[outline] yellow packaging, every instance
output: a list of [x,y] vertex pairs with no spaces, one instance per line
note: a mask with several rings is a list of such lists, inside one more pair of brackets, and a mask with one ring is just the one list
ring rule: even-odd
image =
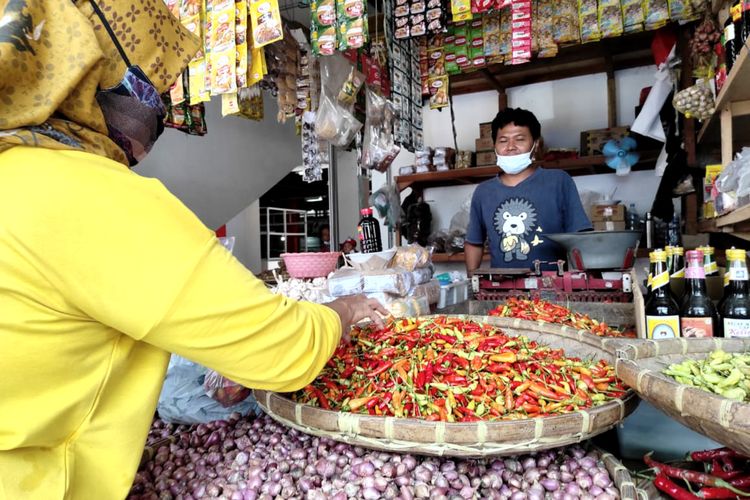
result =
[[[229,7],[221,8],[211,12],[212,25],[211,30],[210,79],[211,95],[218,95],[226,93],[235,92],[237,88],[237,76],[236,69],[237,65],[235,41],[236,37],[235,24],[236,20],[234,3],[232,2]],[[215,10],[217,5],[213,5]]]
[[583,43],[598,41],[601,39],[601,35],[599,25],[597,0],[578,0],[579,25],[581,41]]
[[283,39],[283,33],[279,8],[277,0],[250,0],[250,12],[252,35],[254,47],[259,48],[272,43]]
[[458,22],[467,21],[473,19],[473,16],[471,10],[471,0],[451,0],[451,8],[453,16],[453,22]]
[[720,164],[714,164],[712,165],[707,165],[706,168],[705,178],[709,184],[712,184],[714,180],[718,177],[723,170],[724,166]]
[[646,316],[647,338],[652,339],[662,339],[675,338],[679,337],[679,315],[675,315],[671,316]]
[[236,61],[237,65],[236,70],[237,84],[237,88],[243,88],[248,86],[248,40],[247,36],[248,26],[248,9],[246,0],[237,0],[235,4],[236,28],[236,38],[235,42],[236,48]]
[[228,93],[222,94],[222,116],[225,117],[231,115],[235,115],[240,113],[240,108],[237,93],[233,92],[234,93]]

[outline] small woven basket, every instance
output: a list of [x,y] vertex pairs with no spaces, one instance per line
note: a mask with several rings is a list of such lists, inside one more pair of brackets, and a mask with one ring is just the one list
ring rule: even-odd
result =
[[284,261],[287,271],[291,277],[300,279],[311,278],[325,277],[335,270],[341,253],[339,252],[312,252],[308,253],[285,253],[280,255]]
[[[637,407],[638,399],[632,389],[621,399],[611,400],[600,406],[557,416],[509,421],[458,423],[432,422],[420,419],[384,417],[326,410],[314,406],[296,403],[284,395],[255,389],[254,395],[262,409],[278,422],[303,432],[373,449],[428,455],[473,457],[506,456],[553,448],[581,442],[610,429],[620,422]],[[569,356],[601,358],[614,363],[613,340],[600,338],[590,333],[556,325],[507,318],[464,316],[465,318],[500,326],[510,335],[523,335],[555,348],[564,348]]]
[[635,390],[639,396],[691,429],[744,454],[750,455],[750,404],[734,401],[700,389],[682,384],[660,372],[673,363],[679,363],[687,359],[703,359],[718,348],[730,353],[742,353],[750,351],[750,340],[711,338],[689,339],[674,339],[641,341],[625,344],[617,349],[616,374],[626,384]]

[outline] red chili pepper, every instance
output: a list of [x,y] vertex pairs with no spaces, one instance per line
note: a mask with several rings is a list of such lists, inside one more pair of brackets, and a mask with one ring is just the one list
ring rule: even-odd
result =
[[724,480],[714,476],[696,471],[688,470],[664,464],[653,460],[651,453],[644,455],[644,461],[646,465],[653,469],[658,473],[663,473],[670,477],[682,479],[694,483],[701,484],[705,486],[712,486],[733,489],[732,485]]
[[658,473],[654,482],[655,487],[668,495],[675,500],[699,500],[699,497],[680,487],[669,479],[664,473]]
[[349,379],[351,375],[355,372],[356,369],[355,366],[349,366],[342,371],[340,375],[340,379]]
[[725,488],[707,487],[701,489],[698,493],[698,497],[706,499],[733,499],[738,498],[737,494]]
[[466,377],[460,375],[454,374],[450,374],[445,377],[444,380],[448,383],[456,385],[466,385],[467,381]]
[[709,450],[697,451],[692,452],[690,456],[693,461],[698,461],[703,462],[724,457],[743,458],[747,458],[740,454],[735,451],[725,447],[726,448],[721,448]]
[[744,490],[750,488],[750,475],[744,475],[746,476],[737,477],[731,480],[730,479],[730,484],[735,487]]
[[393,362],[392,361],[388,361],[380,364],[379,367],[370,372],[365,375],[369,378],[373,378],[385,372],[393,366]]
[[718,459],[714,458],[712,464],[710,471],[713,476],[723,479],[727,480],[737,478],[743,474],[743,470],[724,470],[720,463]]
[[327,399],[321,390],[311,385],[308,387],[312,393],[315,398],[317,398],[319,404],[321,408],[326,409],[326,410],[331,409],[330,405]]

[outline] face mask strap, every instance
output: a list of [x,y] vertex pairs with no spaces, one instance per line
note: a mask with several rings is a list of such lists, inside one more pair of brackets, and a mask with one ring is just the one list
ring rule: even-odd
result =
[[99,7],[94,0],[89,0],[90,4],[91,4],[94,11],[99,18],[123,60],[129,69],[132,67],[130,61],[107,20],[103,13]]

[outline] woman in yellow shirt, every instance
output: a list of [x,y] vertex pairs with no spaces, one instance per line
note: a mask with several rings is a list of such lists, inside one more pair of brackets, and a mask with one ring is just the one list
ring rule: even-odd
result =
[[375,302],[357,298],[334,302],[328,307],[294,301],[272,294],[220,245],[212,233],[158,181],[139,177],[128,168],[144,156],[161,131],[158,97],[176,79],[198,49],[198,41],[173,18],[161,0],[0,0],[0,499],[123,499],[132,483],[171,352],[187,357],[247,386],[282,391],[300,389],[317,375],[338,344],[342,329],[383,309]]

